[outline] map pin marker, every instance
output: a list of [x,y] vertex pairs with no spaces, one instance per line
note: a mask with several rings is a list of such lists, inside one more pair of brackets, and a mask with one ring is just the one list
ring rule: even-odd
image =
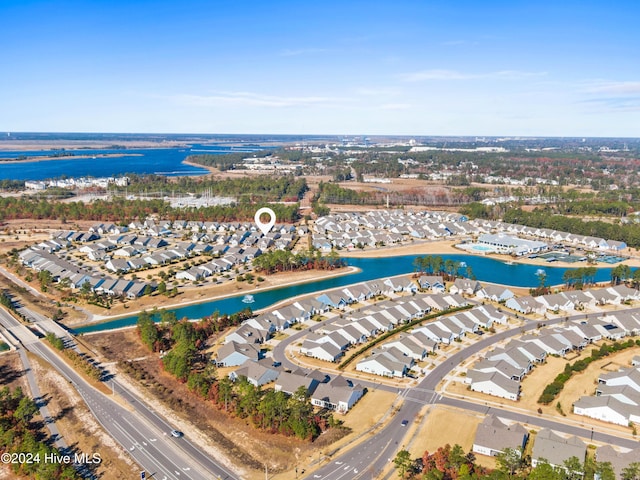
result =
[[[260,208],[255,214],[254,219],[256,224],[263,234],[266,235],[271,230],[274,225],[276,221],[276,214],[272,209],[267,207]],[[261,221],[261,214],[268,214],[270,218],[268,222],[265,223]]]

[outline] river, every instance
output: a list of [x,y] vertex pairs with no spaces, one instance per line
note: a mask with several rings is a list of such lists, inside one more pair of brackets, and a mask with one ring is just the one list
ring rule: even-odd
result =
[[[245,293],[234,296],[172,309],[178,318],[198,319],[217,311],[223,314],[235,313],[250,305],[253,311],[265,308],[292,297],[375,279],[414,272],[413,263],[417,255],[374,258],[348,258],[348,264],[361,269],[357,273],[329,278],[307,283],[282,287],[253,294],[254,302],[250,304],[242,303]],[[511,264],[488,257],[461,254],[459,255],[440,255],[444,260],[451,259],[471,268],[475,277],[481,281],[517,287],[535,287],[539,285],[540,270],[544,270],[547,285],[559,285],[564,283],[562,278],[567,268],[539,266],[515,263]],[[86,333],[107,330],[135,325],[137,321],[137,315],[79,327],[73,330],[77,333]],[[610,280],[611,268],[598,268],[595,281],[601,282]]]

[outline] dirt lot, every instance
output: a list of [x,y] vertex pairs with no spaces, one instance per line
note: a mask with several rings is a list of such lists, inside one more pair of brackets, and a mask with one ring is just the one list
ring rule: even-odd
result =
[[569,362],[564,358],[548,356],[545,364],[536,366],[531,373],[527,374],[521,383],[522,389],[522,395],[520,401],[517,403],[520,408],[525,408],[535,412],[541,406],[545,413],[553,408],[553,405],[547,406],[540,405],[537,401],[544,388],[554,380],[556,376],[564,370],[565,366]]
[[420,427],[416,438],[408,448],[413,458],[422,457],[425,451],[433,452],[447,443],[451,445],[460,444],[466,453],[471,450],[477,427],[483,420],[481,416],[462,410],[441,406],[437,406],[430,409]]
[[[573,376],[565,385],[557,400],[561,405],[568,418],[581,423],[623,431],[628,433],[632,430],[627,427],[623,427],[582,416],[576,415],[572,413],[572,404],[582,396],[587,395],[593,395],[598,377],[602,374],[609,372],[615,372],[622,368],[631,368],[631,358],[640,353],[640,347],[634,347],[608,356],[590,364],[586,370]],[[590,350],[588,347],[585,355],[590,355]],[[557,415],[561,414],[554,410]]]

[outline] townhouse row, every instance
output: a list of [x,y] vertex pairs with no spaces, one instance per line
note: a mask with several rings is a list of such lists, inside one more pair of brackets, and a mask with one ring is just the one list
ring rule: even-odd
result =
[[561,327],[541,329],[538,334],[526,334],[512,340],[503,347],[494,349],[486,353],[483,359],[467,370],[464,381],[472,391],[517,401],[521,394],[521,381],[535,366],[544,363],[548,355],[564,356],[570,351],[583,349],[589,344],[605,339],[616,341],[627,336],[635,336],[640,334],[640,315],[628,312],[618,312],[601,317],[580,321],[567,322]]
[[381,344],[379,349],[374,350],[365,358],[356,363],[356,370],[362,372],[380,376],[401,378],[407,375],[416,362],[422,361],[430,353],[435,353],[441,345],[449,345],[471,333],[477,333],[485,329],[491,328],[495,323],[506,324],[508,317],[491,305],[485,305],[434,320],[414,328],[407,334],[401,334]]
[[[624,242],[597,237],[573,234],[549,229],[531,227],[481,219],[469,220],[466,216],[454,213],[442,212],[415,212],[403,210],[377,210],[364,213],[337,213],[321,217],[316,220],[313,227],[313,244],[320,249],[330,249],[334,247],[352,249],[362,245],[373,247],[407,241],[411,239],[439,239],[451,237],[473,237],[485,234],[497,234],[533,237],[540,241],[536,248],[541,249],[546,246],[546,242],[553,242],[587,249],[614,252],[624,250],[627,246]],[[502,244],[498,236],[486,237],[488,242],[493,241]],[[528,246],[524,251],[530,251]]]
[[125,296],[131,299],[142,296],[150,284],[142,281],[114,278],[96,273],[47,252],[28,249],[20,252],[19,257],[23,265],[27,266],[37,272],[46,271],[50,273],[53,282],[67,282],[70,288],[79,289],[85,284],[89,284],[90,290],[112,296]]
[[582,396],[573,405],[573,413],[610,423],[627,426],[633,423],[640,424],[640,356],[636,356],[632,362],[633,368],[625,368],[615,372],[605,373],[599,376],[594,396]]

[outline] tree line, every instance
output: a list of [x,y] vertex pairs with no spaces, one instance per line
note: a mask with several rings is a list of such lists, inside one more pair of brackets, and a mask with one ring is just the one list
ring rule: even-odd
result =
[[616,352],[629,348],[640,347],[640,340],[635,340],[630,339],[623,343],[615,342],[612,345],[604,344],[598,349],[592,349],[590,356],[578,360],[572,364],[568,363],[566,364],[563,372],[557,375],[553,381],[545,387],[537,402],[547,405],[553,402],[558,394],[559,394],[568,380],[572,377],[574,373],[578,373],[583,371],[593,362]]
[[295,202],[301,199],[308,189],[306,179],[289,175],[276,177],[263,175],[252,177],[247,176],[239,178],[213,179],[206,177],[180,177],[174,178],[158,175],[129,175],[130,183],[126,187],[110,186],[110,192],[151,195],[192,194],[198,195],[206,192],[212,195],[241,197],[240,201],[252,201],[263,202],[280,201]]
[[415,271],[421,274],[439,274],[443,275],[445,280],[451,280],[456,278],[457,276],[462,275],[469,279],[475,279],[471,266],[463,266],[462,262],[456,261],[452,259],[445,259],[438,255],[427,255],[425,256],[419,256],[414,259],[413,264]]
[[294,271],[315,269],[322,270],[331,270],[342,267],[346,265],[346,260],[342,259],[334,250],[327,255],[322,255],[318,250],[314,251],[302,252],[295,254],[288,250],[275,250],[263,254],[255,258],[252,263],[254,268],[257,272],[263,272],[270,274],[287,271]]
[[208,221],[215,220],[220,222],[239,221],[252,221],[256,210],[262,206],[268,206],[274,210],[279,221],[292,223],[299,219],[297,204],[290,205],[258,203],[254,204],[244,201],[238,204],[195,208],[172,208],[169,203],[158,199],[145,200],[117,198],[110,200],[97,199],[90,203],[78,202],[72,202],[66,203],[32,199],[27,197],[0,197],[0,221],[19,219],[58,219],[63,221],[88,220],[125,224],[154,215],[167,220]]
[[521,225],[536,228],[544,228],[571,233],[577,235],[592,236],[625,242],[630,248],[640,248],[640,224],[629,223],[625,224],[608,223],[603,221],[585,221],[581,218],[570,217],[556,214],[549,208],[538,209],[528,212],[518,208],[505,210],[503,222]]

